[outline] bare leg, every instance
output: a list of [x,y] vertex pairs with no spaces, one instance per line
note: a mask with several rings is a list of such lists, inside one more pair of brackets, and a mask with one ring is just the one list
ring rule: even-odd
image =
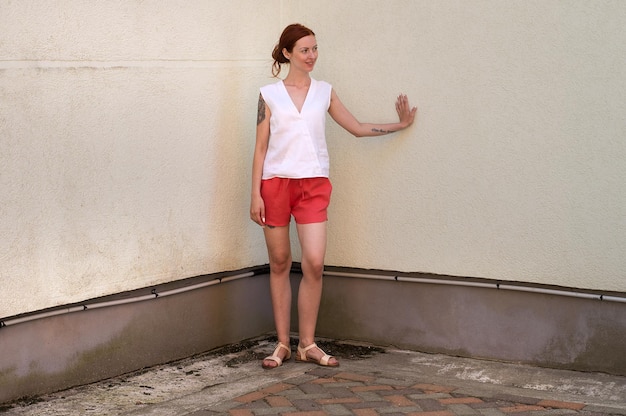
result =
[[[290,272],[292,263],[289,233],[289,226],[272,228],[268,227],[264,228],[265,237],[268,250],[270,269],[270,288],[275,325],[279,342],[289,346],[291,301],[292,297],[290,281]],[[265,360],[264,364],[269,367],[277,366],[276,362]],[[287,352],[283,350],[279,354],[281,359],[285,357]]]
[[[298,300],[299,332],[299,342],[301,347],[308,346],[315,342],[315,332],[322,292],[322,279],[326,246],[326,222],[307,224],[297,224],[297,229],[302,251],[302,270],[303,276],[299,287]],[[307,355],[318,360],[323,354],[320,349],[311,349]],[[333,357],[329,363],[337,362]]]

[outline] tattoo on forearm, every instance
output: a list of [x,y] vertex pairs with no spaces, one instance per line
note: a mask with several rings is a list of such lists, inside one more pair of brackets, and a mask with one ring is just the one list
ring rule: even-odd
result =
[[396,131],[392,130],[386,130],[382,129],[372,128],[372,132],[384,134],[394,133]]
[[258,125],[264,121],[266,116],[266,105],[264,100],[261,94],[259,94],[258,107],[257,121],[257,125]]

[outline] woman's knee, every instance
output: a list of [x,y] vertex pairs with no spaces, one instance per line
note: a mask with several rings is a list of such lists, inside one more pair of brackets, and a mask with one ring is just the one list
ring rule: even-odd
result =
[[283,274],[281,273],[289,272],[291,268],[292,262],[291,256],[288,252],[283,254],[275,254],[271,256],[270,261],[270,270],[274,273]]
[[309,276],[313,278],[317,278],[321,279],[323,274],[324,268],[324,263],[323,259],[319,260],[307,259],[303,259],[301,266],[302,268],[303,274]]

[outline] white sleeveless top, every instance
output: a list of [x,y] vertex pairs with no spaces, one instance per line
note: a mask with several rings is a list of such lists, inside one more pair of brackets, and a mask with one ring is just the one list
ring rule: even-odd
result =
[[263,167],[262,179],[269,179],[274,177],[295,178],[329,177],[329,157],[326,144],[325,133],[326,114],[330,105],[332,86],[327,82],[311,79],[311,84],[300,113],[291,99],[282,80],[278,82],[262,87],[260,91],[265,102],[271,111],[270,122],[270,134],[268,147]]

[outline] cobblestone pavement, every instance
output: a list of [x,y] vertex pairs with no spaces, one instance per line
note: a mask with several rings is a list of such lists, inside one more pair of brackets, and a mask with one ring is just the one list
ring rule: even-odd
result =
[[245,416],[268,415],[298,416],[349,415],[499,416],[556,415],[626,415],[626,377],[595,373],[583,373],[400,350],[395,350],[330,341],[318,343],[340,359],[341,367],[327,368],[289,361],[279,368],[272,370],[261,370],[260,359],[273,351],[274,341],[266,338],[252,341],[238,348],[228,348],[85,386],[0,406],[0,414],[28,416],[138,415],[147,416],[197,416],[220,415]]
[[272,415],[299,416],[350,415],[370,416],[379,415],[412,415],[435,416],[476,415],[494,416],[501,415],[522,415],[601,414],[612,410],[589,407],[584,403],[501,394],[496,391],[489,395],[468,394],[457,387],[419,382],[404,378],[391,378],[375,373],[357,373],[325,369],[313,369],[298,377],[280,382],[226,401],[208,409],[193,413],[194,416],[229,414],[235,416]]

